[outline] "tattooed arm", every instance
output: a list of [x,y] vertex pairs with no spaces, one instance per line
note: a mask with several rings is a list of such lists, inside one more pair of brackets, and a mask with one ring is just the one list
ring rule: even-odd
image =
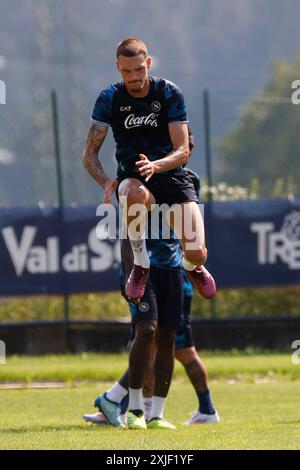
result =
[[98,157],[99,151],[103,143],[107,133],[108,127],[92,124],[90,128],[84,149],[83,154],[83,162],[84,166],[89,173],[104,190],[104,203],[110,203],[113,191],[115,190],[117,185],[117,181],[109,178],[106,174],[100,162]]

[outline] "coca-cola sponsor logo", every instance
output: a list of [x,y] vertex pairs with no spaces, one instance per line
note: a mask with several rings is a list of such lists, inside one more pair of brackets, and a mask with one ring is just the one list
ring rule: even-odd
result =
[[157,119],[158,115],[156,113],[152,113],[147,116],[137,116],[137,117],[133,114],[128,115],[124,122],[125,127],[128,129],[145,125],[145,126],[158,127],[158,124]]

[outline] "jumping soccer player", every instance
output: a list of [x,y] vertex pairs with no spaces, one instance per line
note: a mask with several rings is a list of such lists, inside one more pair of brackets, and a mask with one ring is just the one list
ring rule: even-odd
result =
[[[204,237],[204,225],[197,203],[198,199],[191,180],[182,167],[189,159],[187,118],[183,97],[178,87],[169,81],[150,77],[148,73],[151,63],[145,44],[137,38],[123,40],[117,47],[117,67],[124,81],[113,85],[101,92],[96,102],[92,116],[92,124],[84,150],[84,165],[91,175],[104,189],[104,203],[110,203],[114,190],[123,207],[128,234],[134,257],[133,267],[126,283],[125,293],[127,297],[138,301],[143,297],[150,269],[150,263],[144,235],[145,212],[150,210],[155,203],[173,205],[180,209],[179,219],[170,211],[168,221],[180,241],[184,254],[182,263],[200,293],[207,298],[214,297],[216,289],[214,279],[203,266],[207,255]],[[172,374],[174,334],[178,326],[182,301],[179,280],[174,273],[170,286],[174,292],[174,306],[172,315],[166,310],[160,329],[156,334],[157,320],[139,323],[137,329],[137,339],[131,348],[129,362],[130,399],[129,410],[130,421],[139,422],[143,427],[142,398],[142,386],[150,356],[151,346],[156,335],[157,342],[157,360],[161,359],[161,368],[158,367],[157,383],[160,383],[159,397],[166,398]],[[116,156],[118,163],[118,181],[110,179],[106,174],[98,158],[99,151],[106,136],[109,125],[111,125],[116,143]],[[144,213],[140,225],[140,233],[135,228],[136,215],[132,216],[130,210],[137,203]],[[189,220],[195,232],[195,237],[185,233],[183,220]],[[159,380],[162,371],[167,380]]]
[[[184,253],[183,265],[201,295],[210,299],[215,295],[216,289],[214,279],[203,266],[207,257],[207,250],[205,246],[204,225],[197,203],[197,198],[190,178],[182,171],[189,158],[187,117],[184,99],[180,90],[175,84],[167,80],[151,77],[148,73],[152,63],[146,46],[139,38],[127,38],[120,42],[117,48],[117,68],[122,77],[123,81],[112,85],[101,92],[95,104],[91,119],[93,124],[90,129],[84,151],[84,164],[87,170],[104,190],[104,203],[110,203],[114,190],[124,209],[128,234],[134,255],[134,264],[125,289],[128,298],[139,301],[144,293],[149,271],[150,261],[147,252],[144,234],[145,213],[156,204],[177,205],[176,215],[171,210],[168,215],[168,221],[180,242]],[[109,124],[112,128],[116,144],[116,158],[118,162],[117,181],[108,177],[98,159],[98,153],[106,136]],[[144,214],[141,218],[140,231],[135,228],[136,212],[133,216],[130,210],[135,204],[139,204]],[[186,228],[186,219],[193,228],[194,238]]]

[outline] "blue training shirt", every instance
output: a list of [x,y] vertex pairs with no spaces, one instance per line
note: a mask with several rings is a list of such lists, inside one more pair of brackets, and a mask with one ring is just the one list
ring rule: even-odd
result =
[[[118,164],[117,174],[120,177],[135,168],[135,162],[139,160],[139,154],[143,153],[152,161],[163,158],[174,149],[169,134],[168,125],[176,123],[188,123],[185,102],[180,88],[170,81],[150,76],[150,89],[148,95],[142,98],[137,98],[130,95],[122,81],[111,85],[100,93],[96,101],[91,118],[91,122],[104,126],[111,126],[116,146],[116,157]],[[165,173],[173,174],[182,171],[182,167]]]

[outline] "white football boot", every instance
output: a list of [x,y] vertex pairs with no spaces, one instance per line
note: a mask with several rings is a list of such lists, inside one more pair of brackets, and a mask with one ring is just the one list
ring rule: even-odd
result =
[[217,412],[217,411],[213,414],[204,414],[199,411],[196,412],[196,413],[192,415],[191,419],[184,423],[185,425],[204,424],[215,424],[220,422],[220,418]]
[[[83,415],[83,419],[87,422],[90,422],[94,424],[110,424],[106,418],[101,412],[97,412],[97,413]],[[122,424],[125,426],[127,425],[126,419],[126,415],[124,414],[120,416]]]
[[96,413],[83,415],[83,419],[88,422],[91,422],[95,424],[109,424],[108,421],[101,411]]

